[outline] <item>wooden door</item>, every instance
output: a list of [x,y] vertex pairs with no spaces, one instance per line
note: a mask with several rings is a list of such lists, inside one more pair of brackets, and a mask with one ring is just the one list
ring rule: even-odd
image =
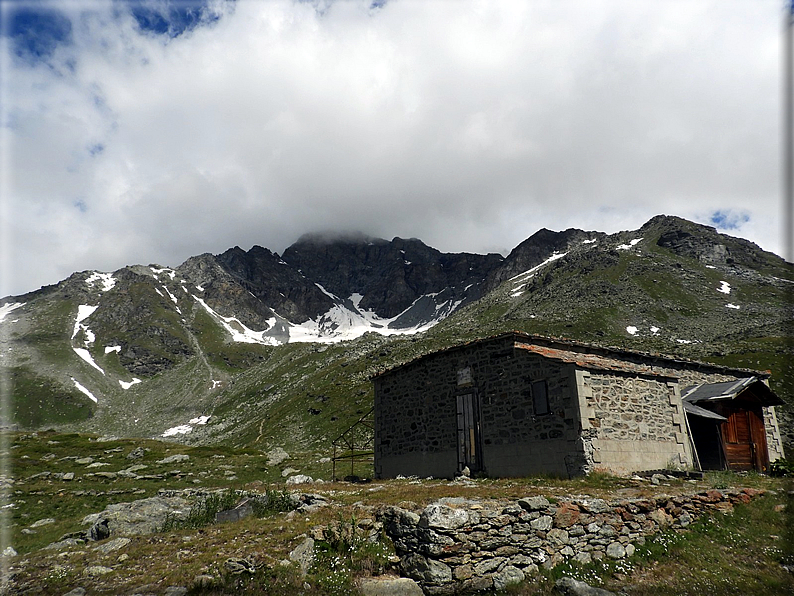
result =
[[458,446],[458,472],[462,471],[464,467],[468,467],[471,473],[482,470],[480,439],[479,405],[476,394],[472,392],[457,396],[457,424]]
[[764,425],[761,412],[747,409],[732,409],[724,413],[728,420],[722,424],[723,438],[729,469],[736,471],[747,471],[751,470],[764,471],[768,466],[768,457]]

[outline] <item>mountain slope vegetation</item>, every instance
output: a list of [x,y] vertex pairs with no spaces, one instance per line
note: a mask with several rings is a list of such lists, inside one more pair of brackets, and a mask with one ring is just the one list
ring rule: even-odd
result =
[[[608,235],[600,232],[539,230],[507,255],[443,254],[415,239],[389,241],[361,236],[303,238],[279,256],[262,247],[194,257],[176,268],[134,265],[112,273],[82,272],[30,294],[0,299],[0,359],[12,398],[6,424],[26,429],[45,428],[120,436],[164,437],[193,444],[218,443],[264,450],[282,447],[318,469],[329,453],[331,441],[372,408],[371,375],[437,349],[512,329],[773,372],[772,388],[792,404],[792,344],[788,341],[794,266],[747,241],[721,234],[712,228],[669,216],[657,216],[637,230]],[[788,408],[782,408],[783,434],[789,437]]]

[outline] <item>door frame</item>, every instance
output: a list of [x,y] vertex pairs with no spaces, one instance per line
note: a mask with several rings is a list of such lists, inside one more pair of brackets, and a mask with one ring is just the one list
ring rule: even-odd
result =
[[457,422],[456,445],[458,464],[457,472],[461,473],[464,467],[468,467],[471,474],[482,472],[484,468],[482,458],[481,415],[481,406],[478,392],[473,388],[456,395],[456,418]]

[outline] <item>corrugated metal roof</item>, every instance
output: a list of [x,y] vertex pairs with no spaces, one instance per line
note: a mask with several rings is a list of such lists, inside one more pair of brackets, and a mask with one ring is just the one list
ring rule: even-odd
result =
[[747,390],[752,389],[752,394],[757,398],[760,405],[766,406],[781,405],[785,402],[764,383],[755,376],[740,379],[736,381],[705,384],[697,385],[686,388],[682,393],[682,400],[689,404],[735,399]]
[[687,387],[682,393],[682,399],[693,403],[699,401],[715,399],[732,399],[749,385],[758,380],[756,377],[749,377],[733,381],[703,384]]
[[688,402],[684,402],[683,406],[686,413],[705,418],[712,419],[720,421],[726,421],[726,418],[714,412],[705,409]]

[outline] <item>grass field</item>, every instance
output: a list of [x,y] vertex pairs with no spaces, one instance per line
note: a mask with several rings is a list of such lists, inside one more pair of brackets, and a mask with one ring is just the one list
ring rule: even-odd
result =
[[[552,594],[553,581],[565,574],[625,595],[697,595],[792,594],[794,583],[782,563],[794,564],[791,484],[786,480],[757,475],[711,474],[699,482],[671,481],[665,486],[603,474],[571,480],[542,477],[494,480],[482,479],[465,484],[435,479],[408,479],[355,484],[337,482],[285,487],[280,468],[300,464],[293,458],[275,466],[267,466],[265,453],[221,447],[191,447],[150,440],[97,440],[96,436],[48,433],[6,435],[5,461],[12,464],[14,482],[3,497],[4,526],[17,555],[8,559],[13,577],[9,593],[63,594],[78,586],[92,594],[130,594],[145,587],[142,593],[163,594],[169,586],[185,586],[194,594],[355,594],[355,577],[394,571],[388,558],[394,554],[387,540],[373,545],[356,534],[385,503],[418,508],[445,496],[508,500],[541,493],[552,499],[575,495],[590,495],[608,498],[689,492],[706,488],[751,487],[767,489],[766,495],[730,514],[703,518],[685,532],[658,535],[627,560],[578,566],[565,563],[540,573],[509,592],[530,595]],[[211,524],[213,512],[201,512],[206,520],[143,536],[133,536],[123,549],[103,554],[91,543],[53,550],[43,548],[68,533],[86,529],[80,522],[85,515],[101,511],[109,504],[151,497],[163,488],[243,489],[260,493],[283,494],[287,488],[323,495],[331,505],[306,515],[270,509],[235,523]],[[320,526],[353,529],[345,534],[324,532],[317,544],[317,561],[305,579],[294,565],[281,564],[292,550]],[[117,472],[133,464],[146,465],[147,479],[118,477],[111,479],[90,475],[97,471]],[[244,559],[253,565],[250,573],[232,574],[226,565],[228,559]],[[177,465],[157,464],[158,459],[182,453],[190,457]],[[143,457],[132,461],[126,456],[140,446]]]

